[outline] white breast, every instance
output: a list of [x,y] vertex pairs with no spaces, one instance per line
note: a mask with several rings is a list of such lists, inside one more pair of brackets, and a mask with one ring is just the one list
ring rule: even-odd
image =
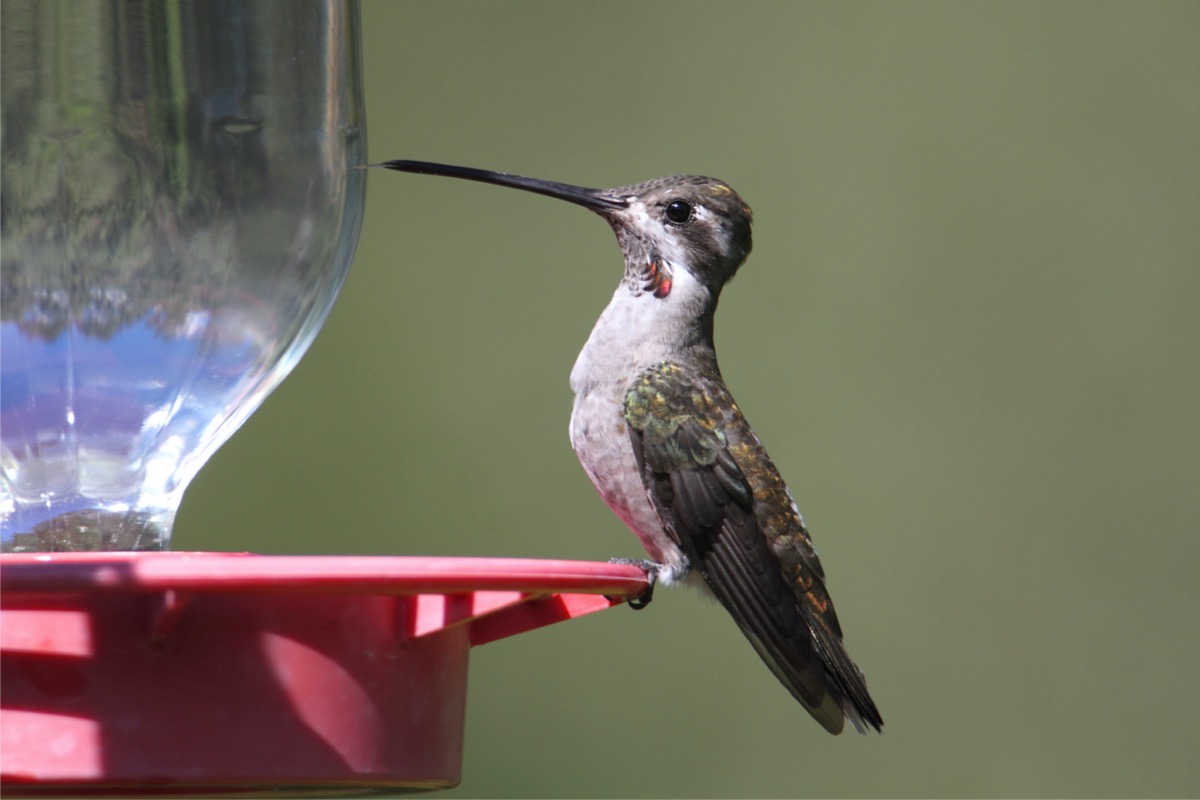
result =
[[697,293],[705,291],[685,270],[675,271],[672,292],[667,298],[654,298],[650,293],[636,294],[624,285],[620,286],[595,326],[572,371],[570,383],[576,398],[570,424],[570,441],[584,469],[606,503],[638,536],[651,559],[666,566],[658,580],[670,584],[686,573],[686,558],[664,529],[648,497],[635,458],[623,411],[624,396],[635,379],[647,368],[673,356],[696,323],[695,303],[701,299]]

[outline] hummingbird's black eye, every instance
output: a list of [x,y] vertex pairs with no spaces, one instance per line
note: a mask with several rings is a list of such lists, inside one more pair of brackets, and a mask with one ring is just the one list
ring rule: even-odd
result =
[[674,200],[667,204],[665,211],[666,218],[670,222],[679,225],[685,224],[691,219],[693,212],[693,208],[691,204],[682,200]]

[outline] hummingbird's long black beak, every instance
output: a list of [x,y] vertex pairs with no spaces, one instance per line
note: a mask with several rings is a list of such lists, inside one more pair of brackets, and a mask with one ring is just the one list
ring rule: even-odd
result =
[[584,187],[500,172],[411,160],[394,160],[372,165],[405,172],[452,177],[482,182],[519,189],[560,199],[583,206],[597,212],[627,208],[628,204],[624,198],[615,197],[604,190]]

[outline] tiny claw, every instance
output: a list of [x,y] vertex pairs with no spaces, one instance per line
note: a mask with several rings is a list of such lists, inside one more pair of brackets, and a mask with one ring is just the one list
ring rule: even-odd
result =
[[609,563],[636,566],[644,572],[648,580],[648,586],[641,594],[626,601],[628,606],[634,610],[641,610],[648,606],[652,600],[659,572],[663,569],[663,565],[647,559],[636,559],[620,557],[609,558]]

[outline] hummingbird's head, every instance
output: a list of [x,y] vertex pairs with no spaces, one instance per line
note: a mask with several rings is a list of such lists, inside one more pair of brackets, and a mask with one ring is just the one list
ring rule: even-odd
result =
[[633,185],[606,189],[594,189],[499,172],[418,161],[398,160],[375,165],[401,171],[455,177],[516,188],[562,199],[585,207],[604,217],[615,231],[625,257],[626,267],[625,281],[636,293],[653,292],[655,297],[664,298],[671,294],[675,273],[684,269],[706,290],[710,311],[725,283],[731,279],[751,251],[751,211],[737,193],[722,181],[702,176],[671,176]]
[[752,247],[751,210],[735,191],[723,182],[709,177],[680,175],[662,178],[640,184],[597,191],[598,196],[621,204],[592,207],[594,211],[605,217],[614,229],[626,258],[627,276],[641,274],[648,264],[658,264],[650,271],[687,269],[715,297],[743,263]]

